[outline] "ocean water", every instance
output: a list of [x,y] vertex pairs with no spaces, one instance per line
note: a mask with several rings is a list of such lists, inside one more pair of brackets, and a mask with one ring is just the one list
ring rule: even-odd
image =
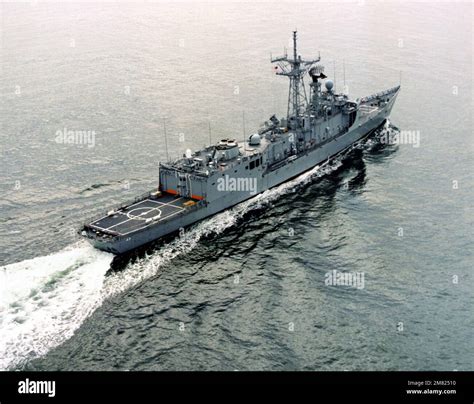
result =
[[[0,194],[0,369],[61,370],[474,370],[473,179],[472,4],[431,2],[241,3],[38,3],[0,3]],[[290,47],[291,30],[298,29],[300,53],[308,58],[320,52],[328,75],[334,77],[338,91],[346,87],[354,99],[400,84],[402,88],[388,124],[371,139],[337,160],[190,228],[181,236],[112,270],[113,255],[95,250],[77,237],[76,231],[86,219],[157,185],[157,163],[165,158],[163,122],[166,118],[169,154],[174,157],[223,137],[241,138],[274,113],[285,115],[288,83],[273,74],[269,58]],[[359,287],[325,284],[332,271],[359,273]],[[90,136],[88,144],[59,144],[58,136],[69,130],[86,132]],[[408,144],[382,144],[379,140],[395,134],[411,136]]]

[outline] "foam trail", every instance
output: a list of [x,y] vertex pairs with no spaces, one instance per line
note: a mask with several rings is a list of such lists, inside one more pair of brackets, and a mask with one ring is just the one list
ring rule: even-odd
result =
[[155,252],[130,264],[125,270],[108,277],[104,285],[104,297],[110,297],[122,292],[156,275],[160,267],[182,254],[190,252],[198,243],[201,238],[210,234],[219,234],[233,225],[248,212],[266,205],[277,199],[284,194],[294,192],[296,188],[311,181],[316,177],[321,177],[341,167],[341,158],[335,158],[316,167],[293,180],[259,194],[254,197],[208,219],[187,231],[182,237],[178,237]]
[[36,258],[0,267],[0,370],[19,367],[27,361],[43,355],[72,336],[74,332],[82,323],[103,301],[101,291],[106,272],[109,268],[113,256],[95,249],[85,242],[80,242],[51,255]]
[[130,264],[125,270],[108,277],[104,284],[104,298],[112,297],[156,275],[161,267],[178,256],[190,252],[198,243],[201,238],[210,234],[219,234],[233,225],[248,212],[266,205],[277,199],[284,194],[294,192],[300,187],[311,182],[315,179],[327,175],[341,167],[342,161],[349,152],[354,149],[365,149],[370,150],[377,142],[378,137],[394,129],[387,120],[384,126],[370,139],[363,139],[353,145],[347,150],[331,160],[325,162],[292,180],[255,196],[255,197],[204,221],[185,232],[183,237],[178,237],[155,252]]
[[[187,253],[194,248],[202,237],[211,234],[219,234],[233,225],[248,212],[266,205],[277,199],[284,194],[295,192],[299,187],[336,170],[342,165],[343,155],[319,165],[293,180],[257,195],[251,199],[206,220],[186,231],[183,237],[179,237],[152,254],[129,264],[123,271],[104,277],[114,256],[95,249],[85,242],[79,242],[57,253],[12,264],[0,268],[0,370],[18,368],[31,359],[45,355],[49,351],[71,337],[87,317],[102,304],[103,300],[112,297],[156,275],[161,267],[179,255]],[[370,140],[368,144],[361,141],[351,148],[370,148]],[[380,133],[390,129],[388,122]]]

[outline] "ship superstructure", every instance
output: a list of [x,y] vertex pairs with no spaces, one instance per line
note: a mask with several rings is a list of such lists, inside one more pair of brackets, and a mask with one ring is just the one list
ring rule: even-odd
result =
[[[338,154],[382,125],[389,115],[399,91],[399,86],[387,90],[356,101],[350,100],[347,95],[335,93],[333,82],[326,77],[319,57],[305,61],[297,52],[297,32],[293,31],[293,54],[272,59],[276,74],[290,78],[287,115],[279,119],[274,115],[267,120],[258,131],[249,135],[245,143],[227,138],[173,162],[159,163],[159,186],[129,204],[125,204],[86,224],[81,233],[98,248],[118,254],[123,253],[160,238],[234,205],[270,188],[289,180]],[[308,76],[310,80],[308,93],[303,79]]]

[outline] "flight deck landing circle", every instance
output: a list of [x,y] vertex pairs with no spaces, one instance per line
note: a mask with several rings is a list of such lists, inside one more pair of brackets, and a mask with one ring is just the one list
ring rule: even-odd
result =
[[127,213],[127,218],[132,219],[145,220],[151,218],[161,217],[162,213],[162,212],[159,208],[153,207],[140,207],[133,209]]

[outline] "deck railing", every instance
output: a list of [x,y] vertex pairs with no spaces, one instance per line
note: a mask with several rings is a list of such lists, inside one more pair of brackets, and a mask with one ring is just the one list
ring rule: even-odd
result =
[[387,90],[368,96],[361,99],[360,102],[363,103],[371,101],[377,98],[379,98],[388,95],[397,91],[400,87],[401,86],[397,86]]

